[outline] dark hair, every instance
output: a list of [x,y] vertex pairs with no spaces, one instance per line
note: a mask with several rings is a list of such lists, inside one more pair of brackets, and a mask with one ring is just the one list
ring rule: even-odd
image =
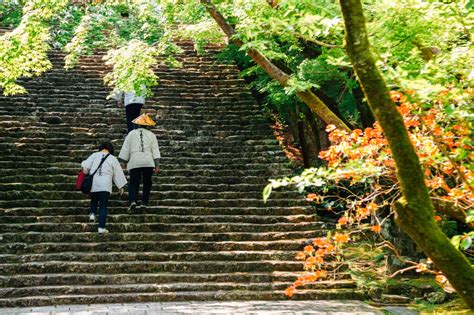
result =
[[114,152],[114,149],[113,144],[109,141],[105,141],[107,142],[103,142],[99,145],[99,149],[98,150],[100,151],[105,149],[109,151],[113,156]]

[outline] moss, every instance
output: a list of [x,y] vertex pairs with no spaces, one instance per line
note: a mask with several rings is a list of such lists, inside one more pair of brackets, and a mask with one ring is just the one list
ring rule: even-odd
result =
[[466,303],[457,297],[456,299],[440,305],[435,305],[429,302],[421,301],[411,306],[421,314],[438,314],[461,315],[465,315],[472,314],[472,310],[469,310]]

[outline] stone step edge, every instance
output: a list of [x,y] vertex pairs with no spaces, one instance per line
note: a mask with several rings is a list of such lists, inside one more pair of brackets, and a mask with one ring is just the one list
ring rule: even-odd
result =
[[[202,300],[253,300],[264,299],[262,300],[276,299],[287,300],[283,290],[247,291],[236,290],[228,291],[206,291],[202,292],[186,291],[176,292],[154,293],[113,294],[99,295],[69,295],[47,296],[33,296],[17,298],[12,298],[0,299],[0,307],[5,306],[28,305],[26,306],[41,305],[61,304],[68,303],[77,304],[86,301],[91,304],[108,301],[124,301],[122,302],[134,301],[169,300],[177,301]],[[352,289],[316,289],[314,290],[306,289],[296,291],[294,299],[299,298],[312,300],[315,299],[326,299],[329,297],[335,299],[339,298],[344,300],[351,299],[363,299],[365,296],[361,291]]]

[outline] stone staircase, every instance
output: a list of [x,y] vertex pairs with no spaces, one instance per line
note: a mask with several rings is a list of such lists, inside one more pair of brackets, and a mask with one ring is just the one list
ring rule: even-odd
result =
[[[177,300],[264,300],[285,299],[283,291],[302,270],[302,264],[293,258],[308,239],[325,234],[332,225],[318,218],[300,195],[292,191],[274,193],[267,205],[261,201],[261,192],[268,178],[291,174],[291,169],[257,104],[234,66],[215,63],[216,47],[209,49],[210,55],[196,56],[189,42],[180,42],[184,52],[178,57],[183,63],[183,69],[156,68],[161,84],[153,90],[155,97],[147,100],[146,110],[157,117],[157,134],[162,154],[161,175],[155,176],[150,206],[146,211],[128,215],[126,197],[111,196],[107,226],[111,233],[103,235],[96,234],[97,225],[87,222],[88,198],[74,189],[75,177],[81,161],[94,151],[101,140],[112,139],[118,152],[126,131],[124,109],[105,99],[109,91],[101,84],[105,69],[100,54],[83,58],[76,69],[68,72],[62,69],[64,55],[58,52],[50,52],[54,68],[41,77],[22,80],[30,94],[0,99],[0,307],[85,303],[112,303]],[[330,279],[308,286],[292,298],[297,299],[353,299],[361,297],[348,273],[343,268]]]

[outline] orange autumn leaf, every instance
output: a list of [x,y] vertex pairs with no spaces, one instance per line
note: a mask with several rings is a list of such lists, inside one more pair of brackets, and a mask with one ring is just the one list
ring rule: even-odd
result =
[[339,217],[338,223],[342,225],[344,225],[348,223],[349,221],[350,220],[346,217],[341,217],[340,219]]
[[323,278],[327,277],[327,271],[323,270],[319,270],[315,272],[315,276],[318,278]]
[[325,249],[326,249],[326,253],[329,253],[334,251],[335,250],[335,246],[331,244],[328,244]]
[[372,202],[368,204],[367,205],[366,207],[368,211],[373,212],[377,210],[378,209],[378,205]]
[[380,233],[381,231],[381,227],[380,225],[376,225],[371,227],[371,231],[372,231],[376,233]]
[[324,248],[319,248],[315,253],[316,256],[324,256],[326,253],[326,249]]
[[293,296],[295,292],[295,287],[293,286],[291,286],[287,288],[284,293],[285,293],[286,296],[291,297]]
[[313,245],[316,246],[320,247],[324,247],[329,244],[328,243],[326,239],[324,238],[317,238],[313,240]]
[[298,260],[305,260],[306,258],[306,254],[303,252],[297,252],[296,256],[294,257]]
[[303,280],[302,279],[298,279],[292,284],[296,287],[303,286],[304,284]]
[[316,195],[318,194],[312,193],[311,193],[307,195],[306,200],[311,202],[312,201],[316,200],[318,196]]
[[338,243],[347,243],[349,240],[350,239],[348,235],[346,234],[342,234],[336,233],[334,237],[335,242]]
[[308,257],[306,261],[306,265],[307,264],[312,267],[313,266],[317,264],[320,264],[324,262],[323,258],[320,256],[316,256],[312,257]]
[[306,274],[303,276],[303,280],[306,282],[312,282],[316,281],[318,277],[314,274],[316,273],[308,273],[310,274]]
[[304,253],[308,254],[306,255],[311,255],[314,251],[314,247],[310,245],[308,245],[304,247]]

